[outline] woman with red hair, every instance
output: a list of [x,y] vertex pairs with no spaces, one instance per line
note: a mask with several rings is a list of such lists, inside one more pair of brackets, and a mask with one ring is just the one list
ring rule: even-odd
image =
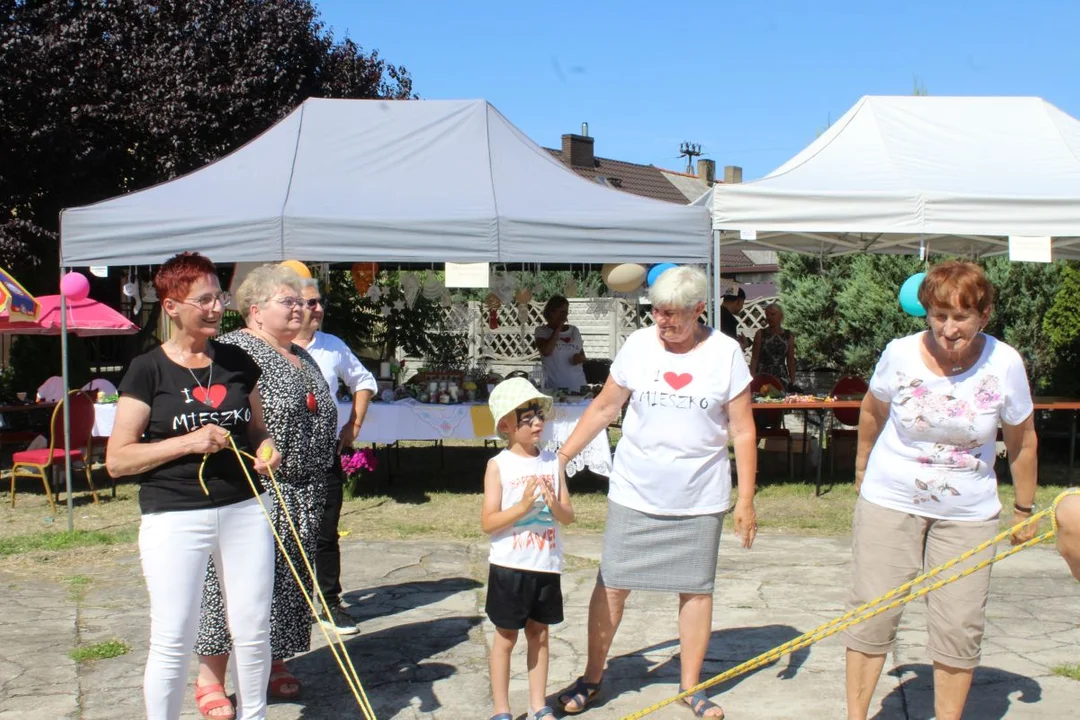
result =
[[143,681],[147,719],[174,720],[180,717],[191,652],[195,644],[204,579],[209,558],[213,557],[226,590],[230,628],[235,639],[237,704],[235,712],[221,685],[198,686],[195,695],[204,717],[255,719],[266,718],[266,693],[271,669],[270,614],[274,572],[274,541],[260,502],[234,454],[226,451],[232,438],[240,449],[259,457],[248,469],[260,475],[279,466],[281,458],[266,431],[257,383],[261,370],[242,349],[214,342],[229,294],[222,292],[213,262],[196,253],[181,253],[160,266],[153,283],[171,327],[170,340],[133,360],[120,385],[115,424],[107,447],[106,465],[111,477],[140,476],[140,557],[150,596],[151,627],[150,648]]
[[[1001,509],[995,472],[997,430],[1001,427],[1015,489],[1012,525],[1028,519],[1034,511],[1037,465],[1033,404],[1023,360],[1013,348],[982,332],[991,314],[995,290],[980,267],[970,262],[950,261],[933,266],[920,287],[918,298],[927,312],[927,330],[890,342],[880,358],[860,410],[855,485],[859,493],[853,525],[853,585],[849,602],[855,608],[997,535]],[[936,717],[940,720],[959,720],[979,661],[991,571],[988,567],[928,595],[928,650],[933,663]],[[846,631],[847,718],[864,720],[900,620],[903,607],[895,608]],[[992,547],[954,568],[958,572],[994,554]],[[1016,533],[1014,544],[1034,536],[1033,526]]]

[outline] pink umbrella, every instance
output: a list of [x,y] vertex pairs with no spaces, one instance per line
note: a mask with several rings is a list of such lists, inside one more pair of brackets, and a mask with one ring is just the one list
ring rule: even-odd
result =
[[[124,316],[107,305],[88,298],[76,301],[67,300],[67,325],[68,331],[83,337],[90,336],[136,334],[140,328]],[[40,307],[40,313],[37,321],[12,321],[7,311],[0,314],[0,334],[22,334],[59,335],[61,331],[60,295],[37,296]]]

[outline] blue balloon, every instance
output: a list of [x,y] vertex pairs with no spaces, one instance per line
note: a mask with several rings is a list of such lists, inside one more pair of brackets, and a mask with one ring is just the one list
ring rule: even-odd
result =
[[926,272],[920,272],[909,277],[903,284],[899,292],[899,301],[903,310],[909,314],[916,317],[922,317],[926,316],[927,312],[918,299],[918,293],[923,281],[926,276]]
[[677,265],[672,263],[661,263],[653,266],[649,271],[647,275],[647,285],[652,286],[661,275],[668,270],[677,267]]

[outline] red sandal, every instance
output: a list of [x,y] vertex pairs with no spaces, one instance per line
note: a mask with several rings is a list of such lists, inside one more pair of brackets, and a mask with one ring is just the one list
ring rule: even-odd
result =
[[[201,685],[196,681],[194,688],[194,694],[199,713],[208,720],[234,720],[236,716],[233,704],[229,699],[222,684],[211,684]],[[221,709],[229,707],[229,713],[223,714],[211,714],[212,711]],[[219,694],[220,698],[206,698],[207,695]]]
[[[270,696],[276,699],[289,701],[298,698],[301,693],[302,687],[300,681],[287,668],[283,660],[273,661],[271,668],[271,673],[269,681],[269,692]],[[281,688],[286,685],[291,685],[295,686],[295,690],[286,691]]]

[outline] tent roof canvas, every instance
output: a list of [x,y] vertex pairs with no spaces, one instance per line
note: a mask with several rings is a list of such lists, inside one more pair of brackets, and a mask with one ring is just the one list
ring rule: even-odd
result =
[[399,262],[521,262],[706,261],[710,255],[710,230],[707,210],[641,198],[581,179],[533,142],[486,101],[402,101],[309,99],[278,123],[240,149],[207,166],[166,183],[89,206],[64,210],[61,219],[61,263],[66,266],[155,264],[184,249],[202,252],[217,262],[266,262],[290,258],[328,262],[376,261]]
[[721,243],[742,244],[741,231],[755,231],[757,246],[822,254],[862,252],[917,252],[922,240],[931,251],[975,256],[1007,253],[1009,235],[1053,236],[1055,257],[1080,257],[1080,122],[1039,97],[880,97],[866,96],[799,154],[764,178],[746,184],[717,186],[712,192],[713,227],[721,232]]

